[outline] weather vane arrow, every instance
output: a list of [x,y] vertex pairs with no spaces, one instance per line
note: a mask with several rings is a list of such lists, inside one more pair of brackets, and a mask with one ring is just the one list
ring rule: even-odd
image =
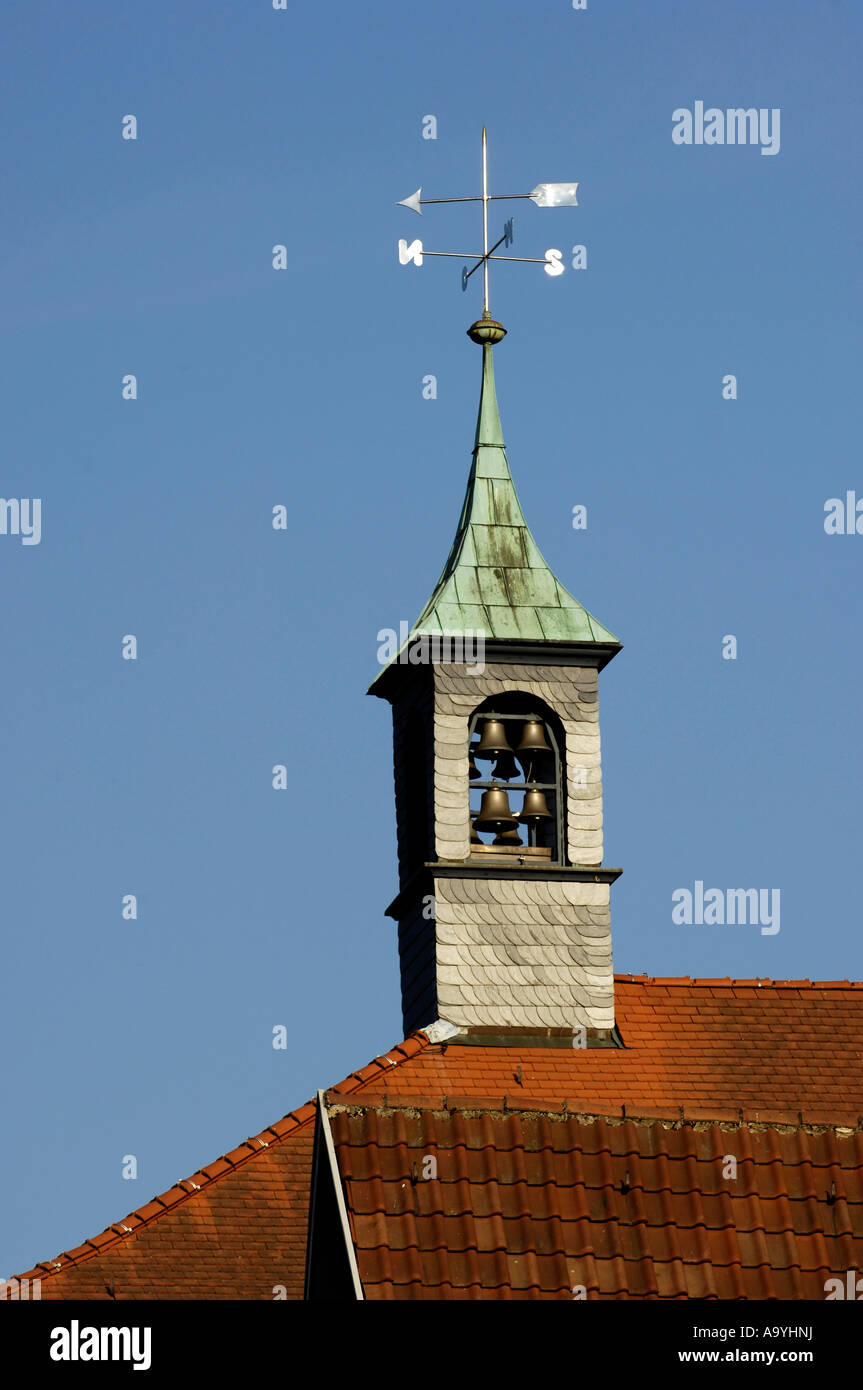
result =
[[488,190],[487,167],[487,136],[485,126],[482,132],[482,194],[457,198],[422,198],[422,187],[409,197],[399,201],[397,205],[407,207],[422,216],[422,207],[434,204],[481,202],[483,215],[483,251],[467,253],[432,251],[424,249],[422,241],[415,239],[409,244],[404,238],[398,242],[399,263],[421,266],[425,255],[475,261],[469,270],[466,264],[462,270],[462,290],[466,289],[469,278],[482,266],[484,274],[483,318],[489,319],[489,262],[493,260],[540,264],[548,275],[556,277],[564,272],[562,252],[554,248],[547,250],[543,259],[494,254],[503,243],[508,248],[514,240],[514,219],[510,218],[505,222],[503,236],[489,248],[488,237],[488,204],[492,201],[528,199],[541,208],[578,206],[577,197],[578,183],[540,183],[530,193],[507,195],[489,195]]

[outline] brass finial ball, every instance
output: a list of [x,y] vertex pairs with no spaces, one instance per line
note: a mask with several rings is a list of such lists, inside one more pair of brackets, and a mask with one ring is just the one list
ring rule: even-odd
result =
[[500,342],[506,334],[506,329],[497,321],[485,314],[482,319],[478,320],[468,328],[467,333],[472,341],[480,345],[490,344],[494,345]]

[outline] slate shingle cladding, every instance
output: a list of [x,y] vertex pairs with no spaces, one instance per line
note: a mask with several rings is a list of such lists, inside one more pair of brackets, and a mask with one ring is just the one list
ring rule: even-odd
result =
[[608,884],[546,882],[531,874],[523,879],[435,878],[437,1004],[439,1017],[462,1028],[585,1028],[609,1030],[615,1025]]
[[[610,1030],[614,1024],[611,931],[608,882],[572,881],[535,865],[522,868],[522,876],[443,876],[434,865],[475,867],[470,857],[469,776],[469,720],[476,707],[492,696],[521,691],[528,705],[540,701],[559,717],[564,733],[565,857],[571,865],[600,866],[603,858],[601,759],[596,667],[491,663],[480,674],[463,665],[436,664],[408,682],[394,699],[396,801],[400,860],[399,944],[404,1027],[407,1034],[440,1018],[460,1028],[582,1028]],[[408,822],[420,800],[431,806],[428,875],[416,877],[417,863],[407,856]],[[412,719],[420,721],[430,738],[424,755],[406,769],[404,731]],[[428,897],[434,900],[434,916],[428,912]]]

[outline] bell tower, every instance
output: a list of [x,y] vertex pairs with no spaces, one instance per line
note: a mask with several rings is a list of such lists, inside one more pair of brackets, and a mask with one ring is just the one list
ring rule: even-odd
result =
[[544,560],[523,517],[505,452],[494,383],[493,352],[506,330],[486,312],[467,332],[483,353],[480,404],[467,492],[452,547],[433,593],[400,649],[376,677],[369,692],[392,703],[400,891],[386,911],[398,924],[404,1033],[433,1026],[433,1037],[572,1046],[575,1032],[589,1045],[609,1045],[613,1040],[614,1006],[609,889],[621,870],[603,866],[601,757],[598,715],[598,674],[622,646],[560,583]]

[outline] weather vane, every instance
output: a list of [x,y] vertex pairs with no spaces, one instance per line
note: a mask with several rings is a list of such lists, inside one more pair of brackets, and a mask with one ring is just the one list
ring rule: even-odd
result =
[[[560,276],[565,270],[561,250],[548,249],[542,259],[494,254],[501,245],[511,246],[514,239],[514,218],[505,221],[503,235],[490,248],[488,236],[488,203],[494,201],[529,199],[538,207],[577,206],[577,183],[540,183],[529,193],[509,195],[492,195],[488,194],[486,128],[482,128],[482,194],[469,197],[423,199],[421,187],[414,194],[398,203],[422,215],[422,207],[434,204],[472,202],[482,202],[483,230],[483,252],[462,253],[424,250],[422,241],[415,239],[409,245],[404,238],[398,242],[399,263],[421,266],[425,255],[476,261],[471,267],[463,265],[461,277],[462,289],[466,290],[469,279],[482,265],[484,278],[483,320],[492,322],[489,310],[489,264],[490,260],[513,261],[542,265],[549,276]],[[496,331],[491,338],[484,334],[482,340],[499,340]],[[502,338],[505,330],[496,324]]]

